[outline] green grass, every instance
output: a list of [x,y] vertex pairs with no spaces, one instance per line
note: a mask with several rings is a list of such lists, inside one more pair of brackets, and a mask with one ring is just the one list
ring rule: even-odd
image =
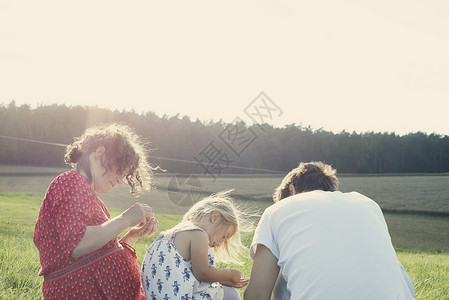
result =
[[[0,193],[0,299],[41,299],[41,292],[42,278],[37,275],[40,266],[38,252],[33,243],[32,239],[35,221],[43,198],[39,195],[15,193]],[[394,243],[401,240],[400,235],[405,234],[407,239],[421,235],[419,247],[425,249],[439,249],[440,251],[412,248],[396,247],[399,260],[408,271],[415,285],[417,299],[427,299],[431,300],[444,299],[449,299],[449,253],[443,251],[447,245],[447,232],[449,232],[449,222],[440,218],[400,215],[387,216]],[[156,214],[160,222],[161,230],[169,228],[176,224],[180,219],[181,215]],[[137,242],[135,247],[139,260],[143,260],[144,255],[154,238],[142,239]],[[251,260],[247,254],[243,266],[239,266],[244,277],[249,277],[251,269]],[[407,229],[414,220],[418,223],[409,233],[401,231],[401,227]],[[433,234],[429,239],[424,236],[430,233],[419,229],[434,228]],[[110,209],[110,213],[114,216],[122,212],[122,209]],[[249,243],[250,239],[245,242]]]
[[447,252],[426,251],[415,249],[406,249],[396,248],[398,259],[403,265],[409,274],[414,284],[416,296],[416,299],[436,300],[441,299],[449,299],[449,253]]
[[42,199],[34,195],[24,194],[0,194],[0,295],[0,299],[37,299],[41,297],[41,291],[42,279],[36,275],[40,267],[38,252],[33,243],[33,235],[34,225]]

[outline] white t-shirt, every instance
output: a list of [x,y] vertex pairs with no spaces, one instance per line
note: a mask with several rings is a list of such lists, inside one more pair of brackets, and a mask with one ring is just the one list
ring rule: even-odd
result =
[[266,209],[258,224],[250,250],[251,257],[253,257],[258,243],[268,247],[278,260],[278,264],[287,282],[287,286],[291,293],[291,299],[376,299],[413,299],[401,272],[382,211],[376,203],[367,197],[355,192],[348,193],[315,191],[298,194],[284,199]]

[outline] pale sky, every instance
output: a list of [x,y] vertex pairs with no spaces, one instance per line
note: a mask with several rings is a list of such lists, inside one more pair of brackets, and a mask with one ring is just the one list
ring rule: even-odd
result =
[[448,105],[449,93],[449,0],[301,1],[286,0],[244,1],[103,1],[40,1],[0,0],[0,104],[8,104],[14,99],[18,105],[27,104],[32,105],[61,103],[142,112],[151,111],[160,116],[187,115],[193,119],[232,122],[237,117],[250,122],[244,110],[263,91],[280,109],[268,122],[277,126],[294,123],[335,132],[346,131],[394,132],[401,134],[417,131],[449,135]]

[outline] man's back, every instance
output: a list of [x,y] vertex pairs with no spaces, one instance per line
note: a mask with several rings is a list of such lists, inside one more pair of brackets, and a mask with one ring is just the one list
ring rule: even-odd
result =
[[[383,215],[378,205],[368,198],[358,193],[349,193],[315,191],[303,193],[286,198],[267,209],[262,217],[252,242],[265,245],[278,259],[278,263],[285,278],[293,299],[410,299],[410,292],[402,275]],[[255,251],[252,245],[251,252]]]

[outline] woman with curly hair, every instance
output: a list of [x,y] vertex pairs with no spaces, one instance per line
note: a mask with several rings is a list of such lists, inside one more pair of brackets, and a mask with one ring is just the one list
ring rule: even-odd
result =
[[[126,181],[132,194],[137,194],[150,189],[153,168],[148,163],[145,148],[139,137],[126,125],[114,123],[90,128],[66,148],[65,161],[75,169],[59,175],[50,185],[44,198],[35,227],[34,242],[39,251],[41,267],[39,275],[44,276],[43,289],[43,299],[139,299],[144,296],[141,286],[139,266],[135,252],[132,247],[139,238],[152,236],[158,229],[158,221],[153,216],[152,208],[145,204],[136,203],[117,217],[111,218],[107,209],[96,193],[107,193],[115,186]],[[117,237],[124,229],[133,226],[119,241]]]

